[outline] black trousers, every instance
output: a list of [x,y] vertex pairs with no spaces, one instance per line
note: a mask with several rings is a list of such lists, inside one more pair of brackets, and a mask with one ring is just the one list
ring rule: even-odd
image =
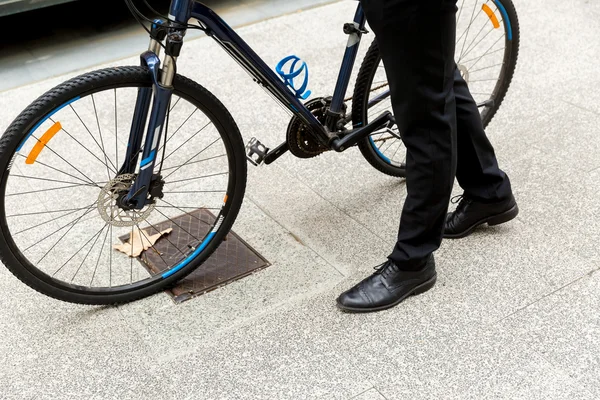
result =
[[495,202],[505,200],[511,196],[510,182],[505,173],[499,169],[493,148],[485,134],[478,109],[465,82],[458,71],[454,59],[456,28],[456,0],[361,0],[369,24],[376,36],[389,83],[393,110],[403,142],[407,150],[406,177],[407,196],[402,211],[397,243],[389,258],[402,269],[409,270],[419,268],[423,260],[438,248],[442,240],[443,228],[455,176],[466,195],[482,202]]

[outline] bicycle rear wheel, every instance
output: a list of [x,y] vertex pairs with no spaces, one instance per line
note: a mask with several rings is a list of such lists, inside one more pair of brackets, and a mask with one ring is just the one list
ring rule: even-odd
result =
[[[458,3],[460,7],[457,13],[457,28],[455,60],[459,69],[480,109],[481,116],[484,127],[488,125],[499,108],[509,88],[517,63],[519,43],[519,25],[515,8],[511,0],[463,0]],[[393,112],[389,96],[389,88],[377,42],[373,41],[361,65],[353,94],[352,114],[354,127],[363,126],[386,110]],[[405,177],[405,150],[397,126],[391,129],[374,132],[371,136],[358,144],[361,153],[370,164],[380,171],[392,176]]]
[[[231,116],[222,104],[204,88],[179,74],[174,79],[174,91],[161,143],[158,148],[154,173],[162,175],[164,197],[140,210],[128,210],[118,206],[117,201],[131,187],[135,174],[118,174],[125,155],[138,89],[152,87],[151,73],[145,67],[118,67],[91,72],[63,83],[40,97],[19,115],[0,139],[0,256],[5,265],[21,280],[39,292],[64,301],[89,304],[110,304],[127,302],[156,293],[192,272],[216,249],[233,224],[242,202],[246,180],[246,162],[241,135]],[[160,239],[171,251],[161,253],[152,245],[145,252],[152,252],[158,262],[145,266],[130,255],[112,249],[133,237],[146,245],[150,238],[169,225],[181,234],[177,237],[164,236]],[[192,222],[202,227],[199,231],[191,231]]]

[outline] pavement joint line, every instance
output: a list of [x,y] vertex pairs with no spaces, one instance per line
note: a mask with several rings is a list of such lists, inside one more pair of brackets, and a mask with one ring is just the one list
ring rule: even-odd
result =
[[587,276],[591,276],[600,269],[600,268],[596,268],[589,271],[574,280],[551,292],[544,295],[538,299],[518,309],[496,321],[491,323],[491,325],[495,325],[526,309],[544,299],[562,290],[583,279]]
[[[98,64],[59,73],[59,74],[52,75],[17,86],[0,90],[0,94],[10,91],[37,84],[62,76],[69,76],[73,74],[80,74],[95,69],[101,65],[110,64],[125,60],[137,56],[144,51],[144,49],[141,49],[126,56],[120,56],[117,58],[106,60]],[[232,28],[237,31],[239,29],[257,24],[263,22],[314,9],[327,6],[344,1],[345,0],[331,0],[327,2],[310,5],[296,10],[272,16],[266,16],[258,20],[234,25]],[[200,35],[197,37],[193,37],[186,40],[186,43],[202,39],[208,38],[208,35]],[[126,35],[127,37],[136,35],[133,32]],[[107,41],[112,39],[102,39],[99,41]],[[27,50],[33,57],[33,53],[28,49]],[[225,15],[224,12],[219,15]],[[68,77],[64,79],[68,81]]]
[[381,392],[377,387],[374,387],[375,391],[380,394],[383,399],[388,400]]
[[277,224],[287,233],[295,240],[315,254],[324,261],[328,265],[334,269],[342,278],[346,278],[346,275],[339,270],[335,265],[330,262],[322,255],[313,248],[301,240],[300,236],[294,233],[275,218],[263,207],[257,201],[253,199],[251,195],[247,194],[246,199],[248,200],[267,216]]
[[[288,172],[293,174],[304,186],[315,194],[320,198],[332,206],[337,210],[352,220],[379,239],[383,241],[387,240],[382,237],[378,234],[373,231],[366,225],[351,216],[348,212],[341,208],[306,184],[304,180],[294,172],[289,171],[286,169]],[[404,186],[406,181],[403,181]]]
[[566,100],[559,100],[564,103],[565,103],[582,110],[593,114],[598,116],[599,115],[600,115],[597,111],[589,109],[580,105],[576,103],[571,102]]
[[350,398],[349,400],[351,400],[355,399],[364,394],[372,390],[378,390],[373,386],[371,386],[371,387]]
[[591,173],[595,172],[596,171],[600,170],[600,166],[597,167],[592,169],[587,172],[588,174]]
[[[304,301],[312,298],[334,287],[338,283],[332,282],[317,287],[313,290],[294,297],[290,299],[284,300],[270,306],[263,311],[253,316],[239,320],[233,324],[206,334],[203,338],[203,342],[210,343],[191,348],[187,350],[178,350],[170,352],[163,357],[153,357],[161,363],[176,359],[182,356],[197,354],[196,350],[209,349],[220,345],[220,340],[229,334],[237,332],[248,326],[255,321],[259,321],[264,317],[280,311],[293,310],[296,306]],[[348,359],[344,355],[334,350],[341,358]]]

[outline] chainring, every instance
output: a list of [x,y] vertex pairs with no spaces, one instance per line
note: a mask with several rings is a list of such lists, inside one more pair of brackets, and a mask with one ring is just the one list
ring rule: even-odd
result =
[[[290,121],[287,130],[287,141],[290,152],[295,156],[301,158],[311,158],[319,155],[329,149],[314,139],[310,132],[311,128],[306,125],[295,115]],[[318,121],[324,124],[327,110],[331,104],[332,97],[321,97],[308,101],[305,105],[310,112],[316,117]],[[345,112],[345,104],[344,109]]]

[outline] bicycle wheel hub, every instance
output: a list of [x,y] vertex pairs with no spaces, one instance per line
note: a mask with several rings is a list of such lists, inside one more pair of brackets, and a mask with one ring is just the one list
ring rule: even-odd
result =
[[121,205],[122,198],[127,194],[135,179],[135,174],[122,174],[108,182],[102,189],[98,198],[97,206],[100,216],[109,224],[120,227],[133,226],[138,224],[149,216],[154,209],[154,204],[149,204],[144,208],[140,210],[134,209],[129,209]]

